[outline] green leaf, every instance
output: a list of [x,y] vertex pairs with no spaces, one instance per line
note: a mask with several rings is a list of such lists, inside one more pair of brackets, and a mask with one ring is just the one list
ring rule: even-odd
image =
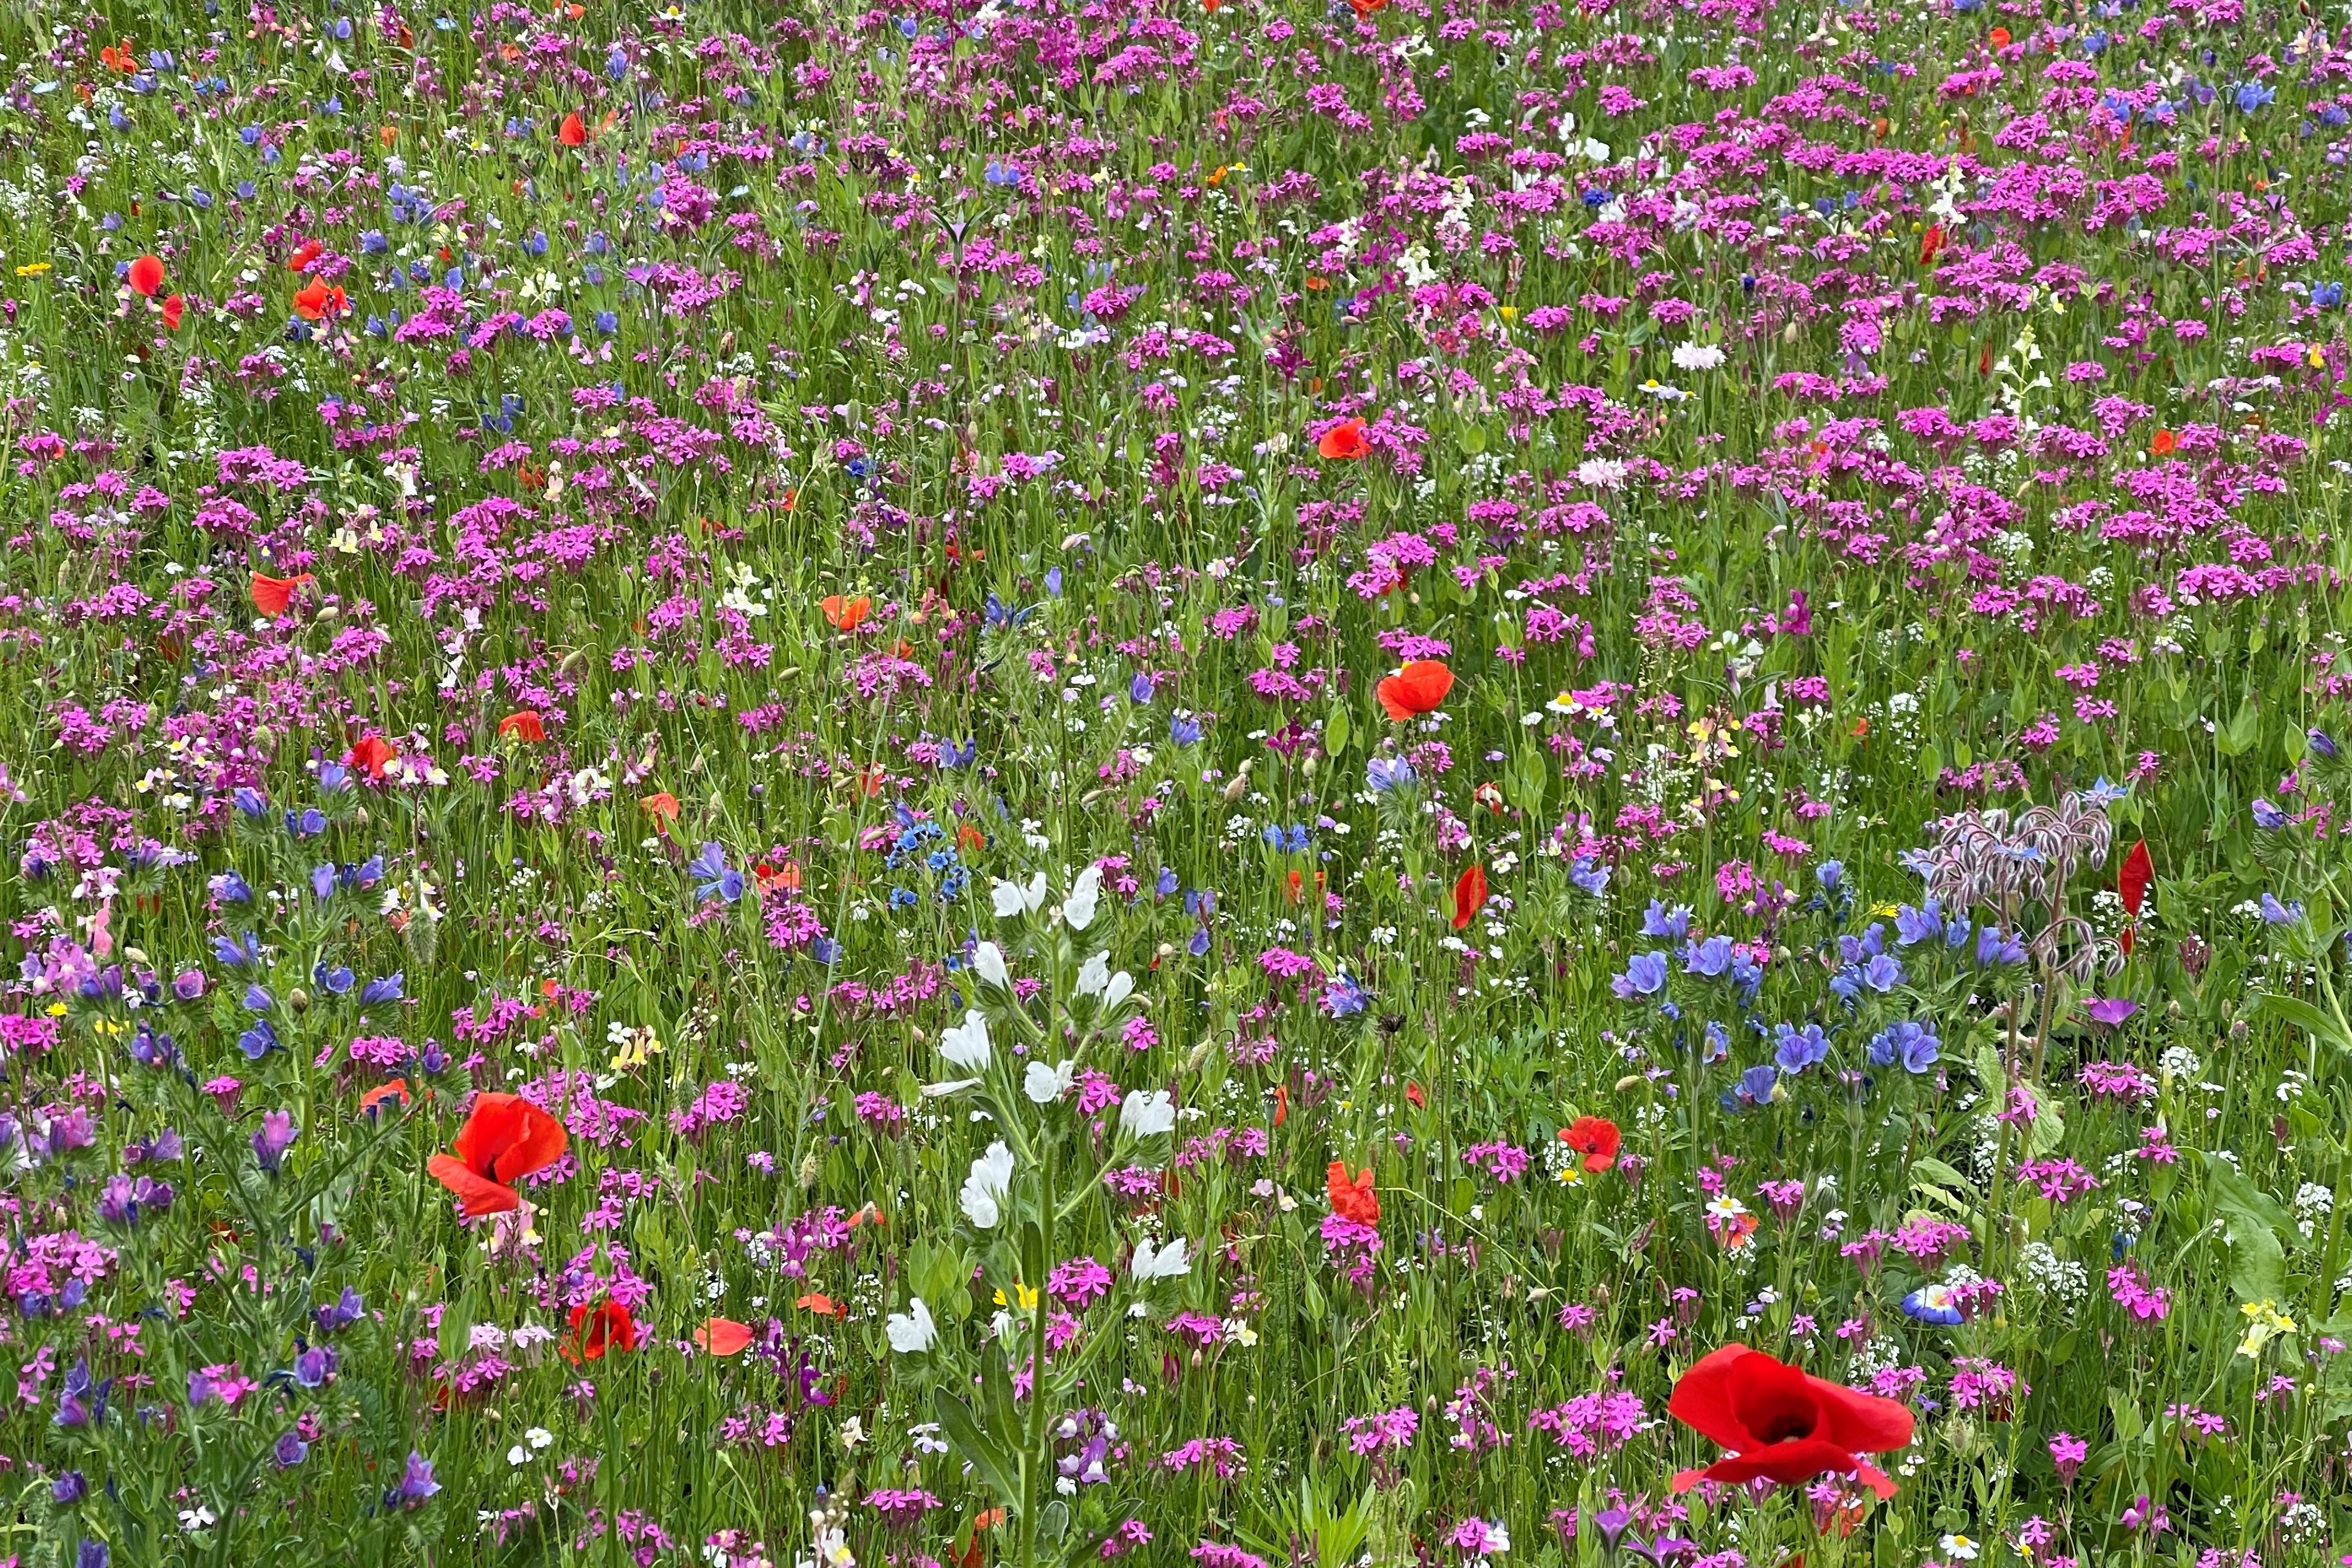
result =
[[2284,1250],[2281,1237],[2294,1237],[2294,1221],[2282,1206],[2220,1156],[2209,1151],[2203,1155],[2211,1207],[2226,1231],[2231,1254],[2231,1286],[2242,1301],[2279,1301],[2284,1294]]
[[934,1391],[933,1414],[957,1454],[972,1465],[1003,1505],[1017,1511],[1022,1496],[1013,1476],[1010,1460],[1001,1448],[982,1432],[971,1412],[963,1400],[942,1387]]
[[1326,752],[1336,759],[1346,752],[1352,732],[1352,722],[1347,708],[1342,705],[1335,704],[1327,722],[1324,733],[1323,743]]
[[2336,1019],[2306,1000],[2264,992],[2256,997],[2257,1011],[2308,1031],[2315,1038],[2344,1051],[2352,1051],[2352,1040]]
[[2261,712],[2249,697],[2242,706],[2236,716],[2216,731],[2216,746],[2223,757],[2236,758],[2250,750],[2259,737],[2261,727]]

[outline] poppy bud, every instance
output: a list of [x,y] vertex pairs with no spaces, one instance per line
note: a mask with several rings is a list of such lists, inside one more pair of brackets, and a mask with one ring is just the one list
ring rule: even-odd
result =
[[289,994],[288,1003],[292,1011],[298,1015],[307,1012],[310,998],[306,989],[297,987]]

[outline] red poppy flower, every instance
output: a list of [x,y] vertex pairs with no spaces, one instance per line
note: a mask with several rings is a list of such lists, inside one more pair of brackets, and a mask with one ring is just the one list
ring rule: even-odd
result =
[[1943,246],[1946,237],[1941,225],[1930,225],[1922,236],[1919,259],[1922,266],[1929,264]]
[[371,781],[381,781],[389,765],[397,760],[399,754],[394,747],[380,736],[369,735],[357,741],[346,755],[346,765],[362,768]]
[[161,314],[167,329],[176,331],[184,319],[184,302],[181,295],[174,293],[168,296],[162,301]]
[[1582,1168],[1589,1173],[1605,1172],[1615,1164],[1622,1145],[1622,1134],[1616,1124],[1607,1119],[1587,1115],[1580,1118],[1558,1134],[1559,1140],[1582,1156]]
[[288,270],[298,274],[305,270],[323,254],[324,248],[320,242],[313,239],[306,242],[289,256],[287,267]]
[[599,1360],[611,1349],[632,1350],[636,1346],[637,1328],[630,1310],[624,1304],[609,1299],[593,1307],[583,1304],[572,1308],[568,1318],[570,1333],[559,1352],[571,1363]]
[[838,1318],[845,1316],[846,1307],[821,1292],[811,1292],[800,1296],[795,1302],[796,1307],[819,1313]]
[[577,147],[584,144],[587,139],[587,131],[582,116],[576,110],[567,114],[559,126],[557,139],[561,144],[569,147]]
[[2011,36],[2008,29],[1997,26],[1989,31],[1989,41],[1993,48],[2000,49],[2007,47],[2011,43]]
[[2159,428],[2156,433],[2150,444],[2149,450],[2151,455],[2157,456],[2167,456],[2178,448],[2178,437],[2170,429]]
[[436,1154],[428,1162],[428,1172],[459,1197],[469,1218],[510,1211],[520,1207],[520,1198],[510,1184],[550,1166],[564,1154],[569,1138],[558,1119],[514,1093],[487,1092],[479,1095],[454,1143],[455,1155]]
[[331,287],[315,277],[307,286],[296,294],[293,303],[297,314],[307,320],[316,321],[342,312],[348,305],[344,291],[339,287]]
[[1272,1122],[1273,1127],[1279,1129],[1286,1120],[1290,1097],[1287,1082],[1276,1084],[1275,1091],[1276,1108]]
[[301,585],[314,581],[312,574],[305,573],[284,579],[273,577],[256,571],[251,574],[249,588],[252,599],[257,610],[265,615],[275,617],[285,613],[295,590]]
[[2147,893],[2154,880],[2153,861],[2145,841],[2136,841],[2119,870],[2117,884],[2118,894],[2131,923],[2126,925],[2120,936],[2120,948],[2126,957],[2132,953],[2136,936],[2136,918],[2143,905]]
[[1895,1494],[1895,1482],[1861,1456],[1902,1448],[1913,1439],[1915,1419],[1904,1404],[1820,1379],[1744,1345],[1733,1343],[1710,1353],[1687,1371],[1673,1390],[1668,1407],[1671,1415],[1733,1452],[1702,1469],[1680,1471],[1673,1479],[1673,1491],[1685,1492],[1703,1479],[1735,1486],[1763,1478],[1789,1486],[1828,1473],[1853,1472],[1883,1500]]
[[1334,1159],[1327,1170],[1327,1192],[1334,1212],[1348,1220],[1368,1227],[1377,1227],[1381,1217],[1381,1209],[1373,1183],[1373,1172],[1368,1167],[1363,1169],[1351,1182],[1349,1177],[1347,1163]]
[[404,1078],[394,1078],[386,1083],[365,1092],[360,1099],[359,1107],[362,1113],[373,1113],[384,1100],[396,1098],[403,1109],[410,1104],[411,1098]]
[[159,258],[152,255],[142,255],[131,263],[127,274],[127,281],[133,291],[143,298],[152,298],[160,291],[165,277],[164,266]]
[[506,716],[499,722],[498,732],[501,737],[513,736],[528,743],[542,742],[546,737],[541,717],[535,710],[524,709]]
[[1328,460],[1351,461],[1362,458],[1370,453],[1370,445],[1367,438],[1365,422],[1360,418],[1349,418],[1328,430],[1317,442],[1318,455]]
[[853,631],[866,620],[871,609],[870,597],[864,595],[850,597],[835,594],[824,597],[820,602],[820,608],[827,622],[842,632]]
[[746,1324],[731,1320],[714,1316],[702,1327],[696,1330],[693,1337],[696,1344],[713,1356],[726,1357],[737,1354],[750,1344],[753,1337],[751,1329]]
[[1392,721],[1402,722],[1436,709],[1449,694],[1455,678],[1448,666],[1440,661],[1425,660],[1405,663],[1397,674],[1379,681],[1374,691],[1379,704]]
[[1487,897],[1487,882],[1482,864],[1474,863],[1462,873],[1454,886],[1452,927],[1458,931],[1467,927],[1482,907]]
[[681,804],[675,795],[665,790],[641,798],[639,804],[642,810],[654,818],[657,831],[666,835],[670,822],[676,821],[681,810]]

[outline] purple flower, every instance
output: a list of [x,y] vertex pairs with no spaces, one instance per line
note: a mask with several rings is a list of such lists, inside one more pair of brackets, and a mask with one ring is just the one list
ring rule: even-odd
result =
[[398,1485],[389,1490],[386,1496],[387,1505],[411,1509],[419,1507],[441,1490],[440,1484],[435,1479],[432,1464],[418,1452],[412,1450],[407,1458],[402,1478]]
[[2111,1028],[2120,1024],[2137,1011],[2138,1004],[2135,1001],[2123,998],[2102,998],[2092,1001],[2085,1007],[2085,1012],[2093,1021],[2102,1026]]
[[252,1135],[250,1145],[263,1170],[273,1174],[278,1169],[286,1152],[295,1139],[299,1130],[286,1111],[271,1111],[264,1113],[261,1129]]
[[1630,1000],[1636,996],[1654,996],[1663,990],[1668,977],[1667,954],[1654,950],[1635,956],[1629,963],[1626,972],[1612,977],[1612,990],[1621,1000]]

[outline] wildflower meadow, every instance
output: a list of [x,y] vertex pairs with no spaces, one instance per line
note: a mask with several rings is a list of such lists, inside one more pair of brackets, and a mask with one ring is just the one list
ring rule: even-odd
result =
[[0,1568],[2287,1568],[2352,1563],[2352,532],[2351,10],[2326,0],[74,0],[0,14]]

